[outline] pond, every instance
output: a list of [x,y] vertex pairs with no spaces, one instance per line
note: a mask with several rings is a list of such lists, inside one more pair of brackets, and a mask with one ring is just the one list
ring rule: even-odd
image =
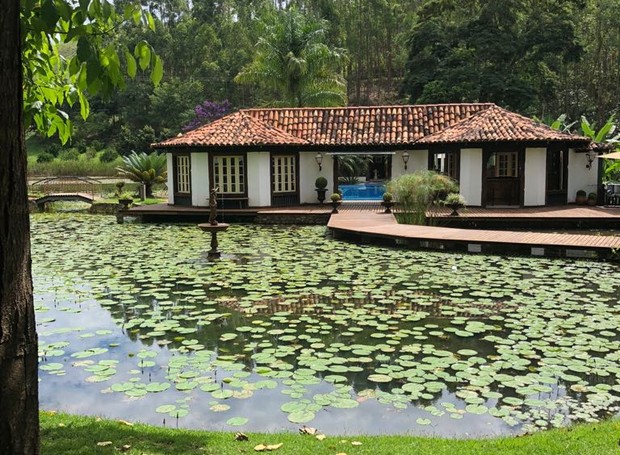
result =
[[518,433],[583,421],[592,421],[617,413],[620,394],[620,318],[618,266],[600,262],[447,254],[352,244],[330,239],[324,227],[267,227],[255,225],[233,225],[220,239],[222,260],[207,260],[208,237],[193,225],[116,225],[113,217],[45,213],[32,218],[33,269],[40,350],[40,401],[43,408],[178,427],[254,431],[295,431],[304,423],[330,434],[425,434],[465,437]]

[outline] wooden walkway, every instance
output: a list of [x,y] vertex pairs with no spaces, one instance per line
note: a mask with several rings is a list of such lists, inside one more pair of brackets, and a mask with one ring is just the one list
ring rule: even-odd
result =
[[551,249],[556,253],[562,249],[566,255],[571,255],[572,250],[592,251],[610,254],[616,249],[620,249],[620,235],[611,236],[533,232],[465,229],[398,224],[392,214],[366,211],[350,212],[345,211],[330,217],[328,228],[337,233],[385,239],[393,239],[414,245],[447,249],[456,246],[465,247],[468,251],[477,252],[491,251],[498,252],[516,247],[521,251],[529,251],[536,255],[546,255],[541,249]]
[[[565,205],[567,206],[546,207],[504,208],[483,208],[469,207],[458,211],[461,218],[472,218],[487,219],[491,218],[506,219],[576,219],[594,218],[607,219],[620,218],[620,207]],[[451,209],[443,207],[439,207],[428,210],[427,216],[433,218],[450,218]]]

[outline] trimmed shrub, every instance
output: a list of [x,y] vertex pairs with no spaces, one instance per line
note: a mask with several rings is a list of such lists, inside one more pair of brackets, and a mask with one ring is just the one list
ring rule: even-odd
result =
[[115,161],[119,156],[118,152],[114,149],[112,148],[108,148],[104,150],[103,151],[99,157],[100,162],[105,163],[109,163]]
[[47,163],[52,161],[56,158],[51,153],[45,152],[43,152],[38,155],[36,159],[37,163]]
[[80,155],[78,151],[75,149],[70,149],[64,151],[60,153],[59,158],[60,160],[65,161],[76,161],[78,160]]

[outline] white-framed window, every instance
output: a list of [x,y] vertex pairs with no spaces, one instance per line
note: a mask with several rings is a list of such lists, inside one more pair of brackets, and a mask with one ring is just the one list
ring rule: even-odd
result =
[[497,158],[496,177],[517,177],[518,173],[517,168],[518,156],[517,152],[502,152],[497,154]]
[[185,193],[189,194],[191,192],[190,177],[190,157],[186,155],[175,155],[176,165],[176,193]]
[[244,157],[241,155],[227,155],[225,156],[219,155],[213,157],[213,173],[215,186],[219,188],[219,192],[223,194],[241,194],[245,192],[245,180]]
[[288,193],[296,191],[296,155],[276,155],[272,157],[272,189],[273,193]]

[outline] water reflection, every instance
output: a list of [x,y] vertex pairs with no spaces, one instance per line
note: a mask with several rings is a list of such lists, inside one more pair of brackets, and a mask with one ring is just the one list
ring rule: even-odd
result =
[[[462,437],[514,433],[533,425],[541,427],[566,423],[567,418],[589,420],[614,410],[617,399],[618,333],[617,283],[560,283],[573,273],[594,274],[602,264],[531,260],[527,269],[518,260],[404,252],[386,248],[345,245],[323,238],[318,228],[232,227],[222,248],[235,253],[216,262],[207,262],[199,246],[201,237],[187,227],[129,225],[121,227],[99,220],[43,217],[33,223],[34,270],[41,350],[41,399],[42,407],[175,426],[231,430],[226,423],[230,417],[247,417],[250,421],[242,429],[268,431],[298,428],[280,408],[289,402],[317,415],[310,423],[328,434],[429,434]],[[155,412],[164,404],[190,413],[177,419],[174,412]],[[146,391],[147,385],[171,384],[167,391]],[[310,246],[318,256],[307,257]]]

